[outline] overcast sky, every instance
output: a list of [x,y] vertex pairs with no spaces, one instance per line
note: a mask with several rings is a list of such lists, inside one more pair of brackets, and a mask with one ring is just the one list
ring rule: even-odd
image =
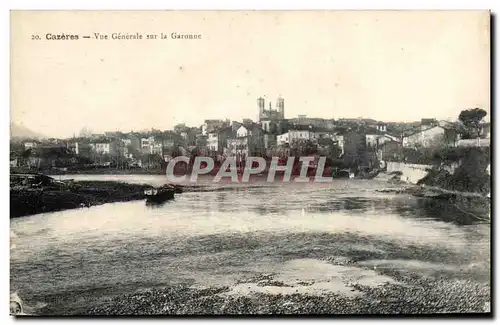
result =
[[[290,118],[302,114],[323,118],[364,117],[387,121],[412,121],[427,117],[455,119],[463,108],[481,107],[490,112],[489,15],[483,12],[311,12],[54,12],[14,13],[12,17],[11,82],[11,116],[13,121],[48,136],[72,136],[86,126],[95,132],[116,130],[167,129],[178,123],[200,126],[204,119],[227,118],[234,120],[245,118],[257,119],[258,111],[256,100],[261,95],[274,103],[279,94],[285,99],[285,117]],[[76,41],[47,41],[44,35],[49,32],[88,35],[99,33],[163,33],[169,35],[173,32],[201,34],[202,40],[108,40],[80,39]],[[37,41],[29,39],[36,32],[43,40]]]

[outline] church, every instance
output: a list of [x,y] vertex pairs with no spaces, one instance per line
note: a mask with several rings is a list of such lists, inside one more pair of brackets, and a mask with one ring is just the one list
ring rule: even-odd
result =
[[267,120],[274,121],[282,120],[285,118],[284,115],[284,99],[280,97],[277,98],[276,104],[276,108],[273,110],[271,101],[270,103],[269,101],[269,109],[265,109],[265,99],[261,97],[257,99],[257,103],[259,108],[259,121],[263,121]]

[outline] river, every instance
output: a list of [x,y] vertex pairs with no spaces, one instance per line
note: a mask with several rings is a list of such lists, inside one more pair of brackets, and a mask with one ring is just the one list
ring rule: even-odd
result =
[[[230,294],[247,296],[259,293],[288,295],[291,291],[307,295],[338,294],[349,296],[364,293],[352,288],[352,282],[375,288],[384,284],[405,284],[406,279],[443,281],[459,295],[475,296],[484,306],[489,298],[490,272],[490,224],[482,221],[490,211],[465,210],[447,202],[412,197],[404,194],[379,193],[376,189],[389,187],[388,183],[372,180],[334,180],[333,183],[241,184],[235,188],[210,192],[192,192],[177,194],[175,199],[158,207],[147,206],[144,201],[117,203],[11,219],[11,292],[17,292],[35,314],[81,313],[114,297],[143,289],[181,285],[208,287],[229,286]],[[92,180],[116,180],[157,185],[164,183],[166,177],[159,175],[71,175],[56,177]],[[270,276],[286,286],[260,285],[247,279],[264,275]],[[452,310],[454,306],[445,306],[444,310]]]

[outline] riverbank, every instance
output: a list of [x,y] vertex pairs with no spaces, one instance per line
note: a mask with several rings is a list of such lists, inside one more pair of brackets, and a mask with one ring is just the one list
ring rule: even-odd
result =
[[[49,175],[165,175],[165,169],[158,168],[158,169],[133,168],[125,169],[121,169],[105,167],[100,168],[75,169],[61,168],[54,168],[42,170],[36,170],[36,172],[43,173]],[[11,174],[16,173],[31,173],[34,171],[32,169],[22,168],[11,168]]]
[[433,158],[429,161],[427,165],[406,163],[402,162],[387,162],[387,169],[388,175],[393,175],[390,181],[397,183],[408,183],[417,185],[428,186],[425,188],[441,192],[444,195],[452,195],[469,197],[474,196],[480,197],[488,196],[491,191],[491,176],[490,171],[491,165],[490,148],[465,147],[451,148],[445,147],[434,153]]
[[[488,283],[480,283],[466,279],[454,279],[424,278],[401,273],[390,269],[381,268],[376,274],[372,268],[363,267],[364,272],[388,281],[352,281],[336,292],[328,289],[336,286],[336,280],[332,282],[319,282],[311,281],[291,283],[276,280],[274,274],[262,274],[252,279],[243,280],[232,286],[216,286],[203,288],[181,285],[144,290],[131,294],[117,296],[88,309],[79,311],[73,311],[73,315],[228,315],[258,314],[262,315],[285,314],[415,314],[464,313],[489,313],[490,288]],[[330,266],[342,270],[349,267],[335,264]],[[41,311],[50,315],[50,308]]]
[[[439,201],[447,201],[460,211],[465,214],[469,215],[471,219],[478,220],[485,222],[490,222],[491,218],[491,201],[490,197],[480,193],[470,192],[463,192],[444,189],[437,187],[422,185],[406,185],[405,187],[399,188],[389,188],[375,190],[378,192],[384,193],[403,194],[410,195],[421,198]],[[480,216],[485,214],[488,216]]]
[[144,190],[151,187],[150,185],[129,184],[120,182],[108,181],[80,181],[76,182],[68,182],[65,187],[60,185],[52,186],[45,186],[40,188],[22,187],[11,187],[10,192],[10,218],[25,216],[34,214],[86,207],[108,203],[137,200],[141,200],[145,198]]

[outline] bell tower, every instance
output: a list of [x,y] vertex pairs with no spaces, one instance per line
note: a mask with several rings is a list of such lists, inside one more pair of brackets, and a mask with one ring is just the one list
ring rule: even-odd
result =
[[280,119],[284,119],[284,100],[280,95],[277,99],[276,106],[279,116]]
[[264,117],[265,103],[265,99],[261,97],[260,96],[257,100],[257,102],[259,110],[259,119],[262,119]]

